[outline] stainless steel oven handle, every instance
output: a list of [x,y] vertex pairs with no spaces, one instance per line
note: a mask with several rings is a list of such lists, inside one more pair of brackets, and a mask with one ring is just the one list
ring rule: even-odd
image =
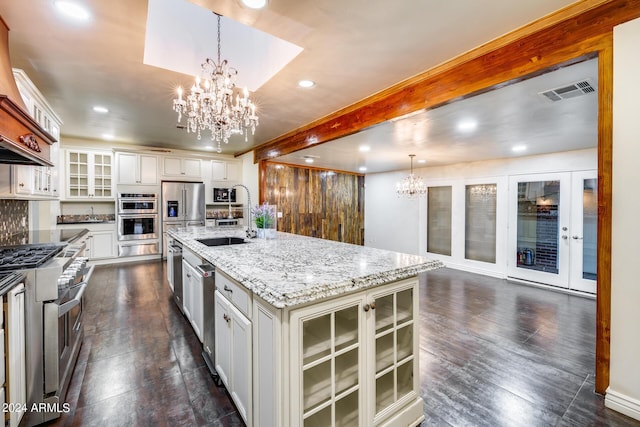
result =
[[73,299],[60,305],[58,309],[58,317],[62,317],[72,309],[80,304],[83,295],[86,289],[89,280],[94,270],[95,266],[96,265],[89,267],[89,271],[85,275],[85,280],[74,286],[69,289],[73,290],[78,289],[77,293]]

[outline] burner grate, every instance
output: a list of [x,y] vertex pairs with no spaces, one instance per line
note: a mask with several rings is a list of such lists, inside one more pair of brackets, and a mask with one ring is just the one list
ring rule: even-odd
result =
[[44,264],[62,250],[65,245],[25,245],[21,246],[17,246],[0,248],[0,271],[4,271],[25,269],[36,268]]

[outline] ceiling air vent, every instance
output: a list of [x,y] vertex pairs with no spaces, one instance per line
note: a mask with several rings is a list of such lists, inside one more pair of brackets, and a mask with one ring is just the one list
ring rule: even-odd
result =
[[584,80],[565,86],[553,89],[546,91],[538,93],[553,102],[554,102],[566,99],[573,98],[584,95],[590,93],[594,93],[596,90],[591,84],[589,80]]

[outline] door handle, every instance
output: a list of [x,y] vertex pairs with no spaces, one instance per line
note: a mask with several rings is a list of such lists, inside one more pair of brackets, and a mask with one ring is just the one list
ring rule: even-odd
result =
[[567,240],[568,238],[568,236],[566,235],[562,235],[562,239]]
[[584,237],[580,237],[576,235],[575,235],[571,237],[575,240],[582,240],[583,238]]

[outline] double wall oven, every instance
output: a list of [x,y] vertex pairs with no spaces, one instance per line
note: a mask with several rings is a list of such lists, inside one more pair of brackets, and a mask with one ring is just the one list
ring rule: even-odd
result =
[[83,296],[94,267],[87,267],[87,260],[84,256],[85,244],[81,237],[87,234],[87,230],[81,230],[76,238],[79,243],[69,243],[62,241],[6,246],[0,247],[0,271],[21,271],[25,277],[25,332],[26,392],[29,407],[36,405],[43,410],[26,412],[20,425],[27,426],[36,425],[59,417],[60,413],[68,409],[65,398],[68,387],[82,343],[84,315]]
[[117,228],[119,245],[119,256],[138,255],[155,254],[159,253],[159,242],[158,194],[154,193],[119,193],[117,203]]

